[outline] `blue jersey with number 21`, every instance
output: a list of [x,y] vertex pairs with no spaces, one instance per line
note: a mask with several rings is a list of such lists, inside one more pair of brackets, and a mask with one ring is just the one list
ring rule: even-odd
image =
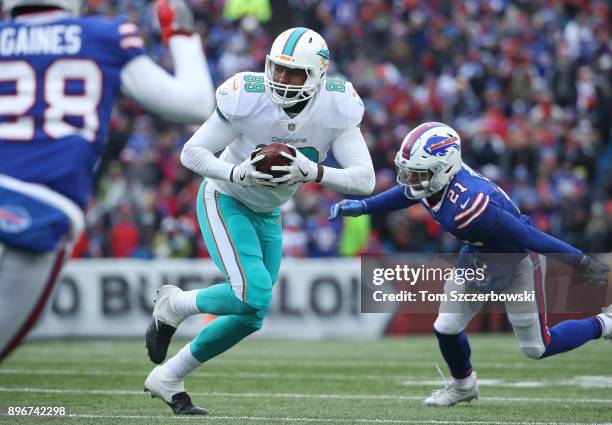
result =
[[[481,253],[525,254],[531,251],[542,253],[558,253],[580,255],[581,251],[564,242],[542,232],[534,227],[530,218],[522,214],[502,189],[463,163],[461,170],[452,178],[435,205],[430,204],[426,198],[420,200],[410,199],[407,195],[408,187],[400,185],[380,194],[365,199],[366,212],[370,214],[390,211],[411,206],[420,202],[443,229],[464,243],[459,260],[461,266],[468,264]],[[523,257],[519,255],[509,256],[488,256],[489,264],[495,264],[488,269],[487,289],[498,289],[508,287],[515,268]]]

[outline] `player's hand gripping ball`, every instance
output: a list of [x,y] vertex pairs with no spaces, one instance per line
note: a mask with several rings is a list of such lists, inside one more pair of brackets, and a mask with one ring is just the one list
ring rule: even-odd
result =
[[256,156],[262,155],[265,158],[256,163],[256,170],[262,173],[271,175],[275,178],[284,176],[287,171],[278,171],[272,170],[272,166],[286,166],[291,164],[291,160],[288,158],[282,155],[282,151],[286,154],[293,155],[292,151],[286,145],[278,143],[274,143],[263,146],[252,153]]
[[322,166],[320,170],[318,163],[311,160],[298,149],[291,145],[287,144],[290,153],[283,151],[279,154],[289,161],[289,165],[275,165],[271,167],[271,171],[281,173],[286,173],[279,177],[275,177],[270,181],[274,183],[292,185],[298,183],[304,183],[312,181],[320,182],[319,178],[322,178]]
[[261,154],[260,153],[266,145],[260,145],[241,163],[234,166],[230,174],[230,182],[237,184],[244,187],[261,187],[274,188],[278,187],[278,183],[270,182],[273,178],[272,174],[263,172],[258,169],[260,163],[264,162],[266,160],[266,156]]

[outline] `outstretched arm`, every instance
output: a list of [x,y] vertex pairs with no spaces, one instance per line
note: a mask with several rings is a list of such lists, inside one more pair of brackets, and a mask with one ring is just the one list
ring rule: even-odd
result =
[[563,256],[563,260],[576,268],[579,274],[592,284],[599,286],[607,284],[608,267],[569,244],[545,233],[530,225],[525,223],[515,216],[495,205],[489,204],[483,215],[470,225],[470,232],[474,235],[481,235],[489,238],[493,235],[503,235],[510,242],[539,253],[555,253],[572,254],[566,258]]
[[360,200],[344,200],[339,203],[335,204],[331,207],[329,219],[334,221],[338,215],[347,216],[358,216],[364,214],[372,214],[392,211],[412,206],[419,201],[407,198],[404,193],[404,187],[399,185],[377,195]]
[[127,63],[121,71],[121,89],[124,94],[133,99],[149,111],[169,120],[179,122],[199,125],[206,120],[213,110],[215,100],[214,91],[199,36],[174,35],[169,41],[169,47],[175,64],[175,76],[171,75],[145,55],[138,56]]
[[405,195],[405,187],[399,185],[374,196],[366,198],[362,201],[365,203],[366,211],[369,214],[388,212],[409,207],[417,203],[417,200],[408,198]]
[[580,250],[558,239],[553,237],[522,221],[517,217],[511,214],[493,203],[488,203],[487,207],[480,217],[474,221],[464,229],[472,235],[478,235],[484,238],[491,238],[492,235],[502,235],[509,242],[540,253],[564,253],[578,255],[583,254]]

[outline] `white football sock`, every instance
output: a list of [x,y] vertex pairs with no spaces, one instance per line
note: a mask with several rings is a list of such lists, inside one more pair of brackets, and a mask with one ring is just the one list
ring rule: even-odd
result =
[[455,386],[460,389],[465,389],[470,388],[474,386],[476,381],[476,374],[473,370],[470,375],[468,377],[460,379],[452,378],[452,381]]
[[167,361],[164,365],[165,368],[179,379],[181,380],[189,373],[199,367],[202,363],[193,356],[190,350],[190,344],[187,344],[174,356]]
[[201,313],[198,309],[196,300],[197,294],[199,290],[194,290],[190,291],[182,291],[177,294],[174,298],[173,303],[174,308],[176,312],[185,318],[192,315]]
[[602,325],[602,332],[600,337],[603,338],[610,338],[612,335],[612,319],[609,315],[604,313],[601,313],[595,316],[599,320]]

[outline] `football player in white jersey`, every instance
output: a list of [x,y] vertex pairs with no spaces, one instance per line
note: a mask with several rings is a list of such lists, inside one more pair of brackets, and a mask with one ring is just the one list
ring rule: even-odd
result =
[[0,186],[0,362],[14,349],[35,323],[51,294],[58,274],[84,224],[83,213],[89,199],[92,177],[104,149],[110,124],[112,106],[120,91],[150,111],[170,120],[201,125],[214,109],[213,95],[214,91],[198,34],[193,34],[193,16],[182,0],[157,0],[156,7],[163,41],[168,45],[175,65],[175,75],[170,75],[147,56],[137,26],[120,18],[80,17],[82,0],[2,0],[2,11],[8,19],[0,22]]
[[[183,319],[190,315],[208,313],[220,316],[201,331],[197,337],[161,366],[154,368],[145,381],[145,390],[162,399],[178,414],[204,414],[204,410],[192,404],[185,391],[183,380],[186,375],[213,357],[227,350],[247,336],[261,328],[271,301],[273,285],[277,278],[282,254],[280,206],[292,197],[301,182],[315,182],[343,193],[366,195],[374,190],[375,176],[371,159],[359,126],[364,110],[363,103],[349,82],[325,77],[330,57],[326,42],[317,32],[304,28],[293,28],[277,36],[266,59],[265,73],[238,73],[216,89],[217,110],[186,144],[181,155],[182,164],[205,178],[199,192],[197,210],[202,233],[212,258],[226,277],[226,281],[201,290],[187,291],[169,285],[159,288],[152,320],[146,338],[150,360],[158,364],[164,362],[171,337]],[[257,149],[272,142],[293,145],[290,165],[271,167],[285,175],[277,177],[257,171],[254,166],[261,158]],[[331,148],[341,168],[321,166]]]

